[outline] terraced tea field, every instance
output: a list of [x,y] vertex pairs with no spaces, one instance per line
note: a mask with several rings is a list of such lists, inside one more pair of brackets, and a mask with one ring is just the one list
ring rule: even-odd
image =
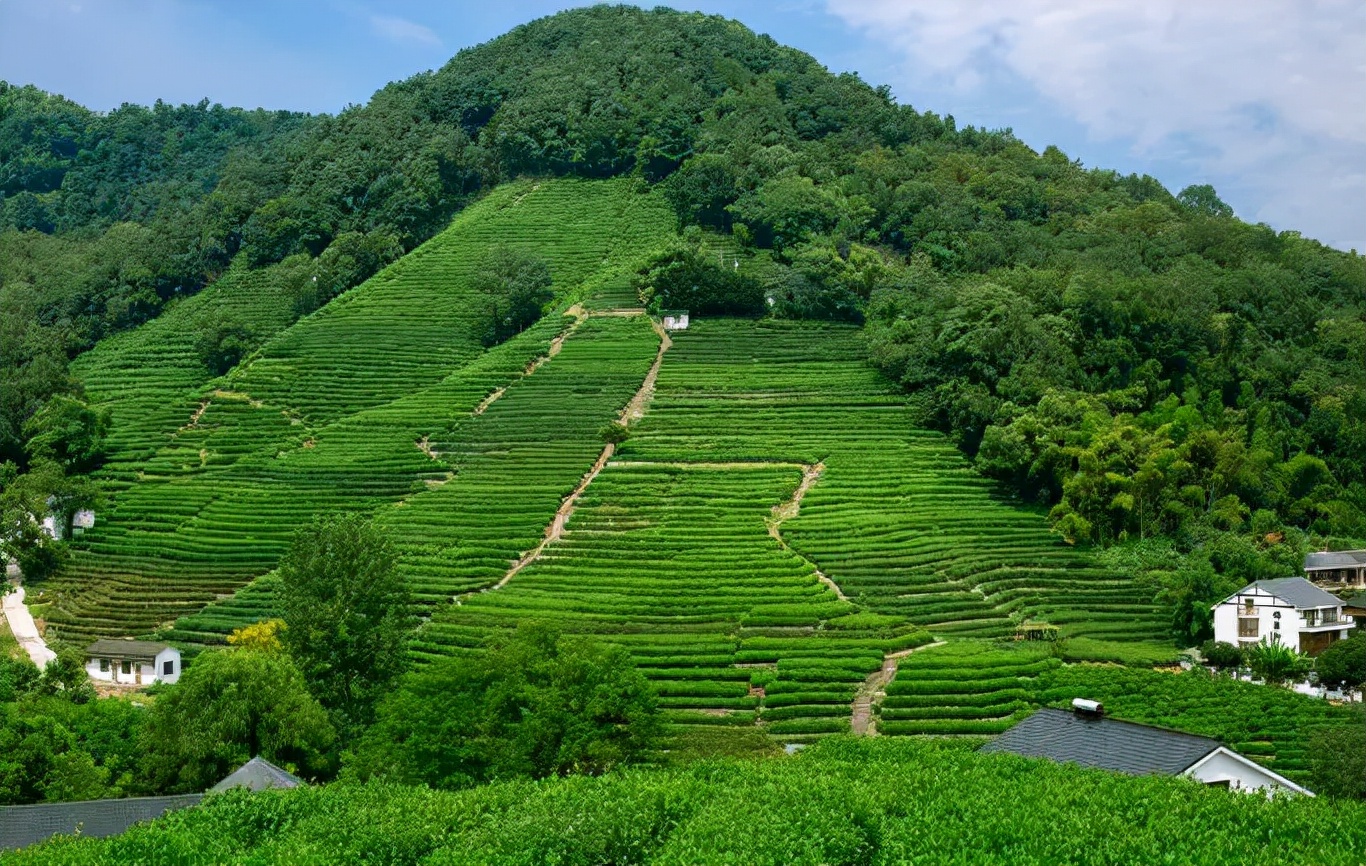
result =
[[[529,618],[550,621],[567,631],[593,634],[627,648],[657,685],[676,725],[762,725],[772,734],[791,740],[848,728],[859,687],[892,655],[929,642],[927,630],[950,634],[1007,634],[1013,611],[1049,618],[1071,634],[1151,636],[1162,628],[1138,590],[1120,576],[1102,573],[1050,535],[1040,514],[999,501],[940,436],[911,430],[904,401],[862,362],[856,330],[837,326],[712,319],[672,336],[645,415],[578,501],[562,537],[498,588],[461,599],[422,629],[418,653],[424,657],[478,651],[491,636]],[[968,707],[942,696],[936,715],[893,698],[889,691],[884,728],[888,733],[1001,730],[1025,704],[1019,687],[1004,695],[966,687],[978,702]],[[993,669],[994,659],[977,662],[996,679],[1036,673],[1056,663],[1036,644]],[[987,583],[1008,578],[1027,581],[1027,592],[994,590]],[[903,662],[915,670],[928,665],[916,653]]]
[[1112,639],[1161,637],[1165,629],[1145,591],[1124,576],[1098,569],[1087,555],[1066,546],[1048,532],[1042,513],[1003,501],[940,434],[913,429],[903,399],[865,363],[855,328],[832,325],[703,320],[677,336],[661,372],[651,412],[619,453],[623,461],[784,461],[824,465],[823,473],[804,498],[799,515],[783,525],[783,536],[848,595],[872,611],[902,618],[943,635],[989,637],[1013,634],[1012,613],[1058,624],[1063,634]]
[[[105,476],[115,503],[100,513],[97,527],[80,541],[72,568],[48,586],[53,635],[76,643],[94,636],[144,633],[232,592],[273,567],[295,527],[319,511],[378,509],[418,496],[461,469],[441,454],[441,440],[491,394],[514,385],[574,320],[552,316],[492,352],[485,352],[477,340],[483,303],[465,280],[492,247],[502,244],[531,247],[550,265],[558,295],[569,300],[629,272],[672,228],[672,216],[660,199],[627,180],[609,182],[559,181],[510,183],[458,216],[449,230],[363,285],[281,332],[229,375],[208,383],[187,359],[187,347],[171,338],[158,355],[155,336],[137,332],[81,368],[93,400],[113,406],[120,457]],[[129,382],[148,382],[148,395],[134,395]],[[581,402],[598,403],[602,395],[584,391]]]

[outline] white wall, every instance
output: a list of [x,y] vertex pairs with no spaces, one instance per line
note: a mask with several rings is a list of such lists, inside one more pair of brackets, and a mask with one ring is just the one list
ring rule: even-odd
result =
[[[174,683],[178,681],[182,668],[181,657],[179,651],[172,647],[168,647],[156,656],[153,673],[157,681],[168,683]],[[173,673],[168,675],[164,673],[166,662],[173,662]]]
[[[182,663],[179,651],[170,647],[160,652],[153,662],[135,662],[131,664],[129,673],[123,673],[121,660],[109,658],[109,670],[100,671],[100,658],[88,659],[85,670],[91,679],[106,682],[113,682],[123,685],[138,685],[140,672],[140,685],[149,685],[155,682],[174,683],[178,680],[182,670]],[[173,673],[169,675],[161,675],[166,661],[173,661]]]
[[1280,790],[1292,793],[1308,793],[1294,785],[1252,762],[1221,747],[1186,771],[1185,775],[1205,783],[1229,782],[1230,789],[1247,792],[1264,791],[1269,794],[1273,791]]
[[[1273,634],[1279,634],[1281,643],[1299,651],[1299,628],[1301,617],[1294,607],[1283,602],[1258,587],[1246,593],[1242,593],[1214,607],[1214,624],[1215,640],[1238,645],[1252,645]],[[1257,614],[1258,632],[1257,637],[1239,637],[1239,628],[1243,599],[1251,598],[1254,602]],[[1278,612],[1280,627],[1276,628]]]

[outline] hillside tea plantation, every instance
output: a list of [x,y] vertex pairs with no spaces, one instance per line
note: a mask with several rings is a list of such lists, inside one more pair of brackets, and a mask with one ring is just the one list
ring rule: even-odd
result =
[[1252,866],[1357,864],[1366,845],[1366,807],[1356,802],[1233,796],[1182,778],[1135,778],[1009,755],[977,755],[980,738],[953,741],[865,740],[832,737],[794,757],[759,761],[708,761],[677,769],[635,769],[603,776],[498,783],[458,793],[380,785],[340,785],[256,794],[230,793],[107,840],[62,838],[18,854],[0,854],[5,866],[336,862],[436,866],[546,863],[753,864],[962,864],[1155,863]]
[[[490,353],[481,348],[477,323],[487,307],[464,281],[489,250],[499,245],[527,245],[548,262],[560,297],[569,298],[635,262],[673,222],[662,202],[630,181],[592,182],[562,180],[507,184],[459,216],[447,231],[351,292],[280,332],[229,374],[214,381],[193,372],[166,319],[126,335],[103,353],[92,353],[82,369],[95,402],[108,399],[126,459],[113,461],[108,471],[113,502],[77,547],[74,565],[48,591],[56,601],[49,617],[55,637],[76,642],[98,635],[142,634],[235,590],[272,569],[295,527],[320,511],[374,511],[421,492],[453,473],[433,443],[492,394],[520,379],[570,321],[554,315]],[[153,394],[135,398],[113,382],[152,382]],[[160,339],[170,348],[153,350]]]

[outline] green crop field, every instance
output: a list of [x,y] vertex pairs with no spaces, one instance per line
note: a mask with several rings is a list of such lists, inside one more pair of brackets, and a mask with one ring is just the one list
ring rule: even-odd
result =
[[[1004,500],[940,435],[916,429],[904,398],[866,364],[858,330],[845,325],[703,318],[664,345],[630,289],[630,272],[673,231],[661,200],[629,182],[561,181],[510,183],[460,215],[445,233],[321,310],[286,328],[263,312],[258,327],[279,332],[227,376],[211,379],[166,317],[83,360],[91,392],[115,411],[117,454],[104,476],[114,503],[78,545],[75,563],[53,587],[52,631],[63,639],[155,632],[192,649],[273,614],[272,570],[296,527],[320,511],[366,511],[391,536],[424,619],[413,649],[417,661],[474,651],[523,620],[539,619],[624,646],[656,685],[674,732],[752,725],[788,742],[849,730],[856,696],[873,707],[882,733],[981,733],[1000,730],[1025,706],[1017,683],[1053,663],[1036,648],[976,658],[977,642],[900,659],[904,669],[882,699],[875,676],[887,657],[943,637],[1003,637],[1024,617],[1054,623],[1067,638],[1107,646],[1159,638],[1164,628],[1144,590],[1057,540],[1039,512]],[[501,243],[533,249],[552,266],[560,311],[491,351],[478,344],[479,301],[465,282],[486,251]],[[230,284],[180,305],[188,320],[236,299]],[[973,671],[970,686],[948,693],[933,673],[949,657]],[[605,450],[599,430],[627,415],[633,420],[628,441]],[[149,391],[117,385],[134,365],[146,368]],[[658,357],[657,381],[643,385]]]
[[[280,332],[228,375],[211,381],[169,316],[93,352],[80,369],[93,400],[114,412],[116,458],[104,478],[113,503],[100,511],[97,527],[80,539],[72,567],[48,587],[53,635],[74,642],[94,636],[144,633],[227,595],[273,568],[296,525],[323,511],[375,511],[420,495],[458,471],[467,453],[446,461],[441,445],[493,391],[513,385],[572,321],[555,314],[492,352],[482,350],[477,323],[485,308],[466,280],[490,249],[501,244],[532,249],[549,264],[563,303],[616,284],[673,226],[663,201],[630,181],[592,182],[562,180],[508,184],[460,215],[447,231],[356,289]],[[186,302],[187,317],[225,299]],[[456,579],[464,584],[479,583],[477,572]]]

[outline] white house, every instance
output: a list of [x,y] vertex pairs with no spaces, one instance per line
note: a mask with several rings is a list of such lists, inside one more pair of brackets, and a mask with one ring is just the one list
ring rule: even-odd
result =
[[[95,523],[95,514],[93,510],[83,509],[74,512],[72,523],[72,536],[82,534],[85,530],[93,527]],[[64,523],[56,514],[49,514],[41,520],[42,530],[53,539],[62,540],[64,535]]]
[[689,326],[689,311],[662,311],[661,316],[664,329],[669,330],[686,330]]
[[1139,776],[1157,774],[1189,777],[1206,785],[1249,793],[1260,791],[1269,795],[1276,791],[1314,796],[1310,791],[1210,739],[1163,728],[1105,718],[1102,707],[1093,701],[1073,701],[1074,712],[1048,708],[1040,709],[983,747],[981,752],[1007,752],[1028,757],[1040,757]]
[[1247,647],[1278,635],[1281,644],[1315,657],[1330,643],[1348,637],[1354,619],[1343,612],[1343,602],[1335,596],[1317,587],[1301,576],[1258,581],[1245,587],[1213,607],[1214,640]]
[[180,652],[172,646],[161,643],[123,639],[102,639],[96,641],[87,648],[87,672],[91,679],[123,685],[144,685],[157,682],[172,683],[178,681],[182,668]]
[[1318,584],[1325,585],[1336,585],[1348,588],[1366,588],[1366,550],[1331,552],[1317,552],[1306,554],[1304,569],[1308,578]]

